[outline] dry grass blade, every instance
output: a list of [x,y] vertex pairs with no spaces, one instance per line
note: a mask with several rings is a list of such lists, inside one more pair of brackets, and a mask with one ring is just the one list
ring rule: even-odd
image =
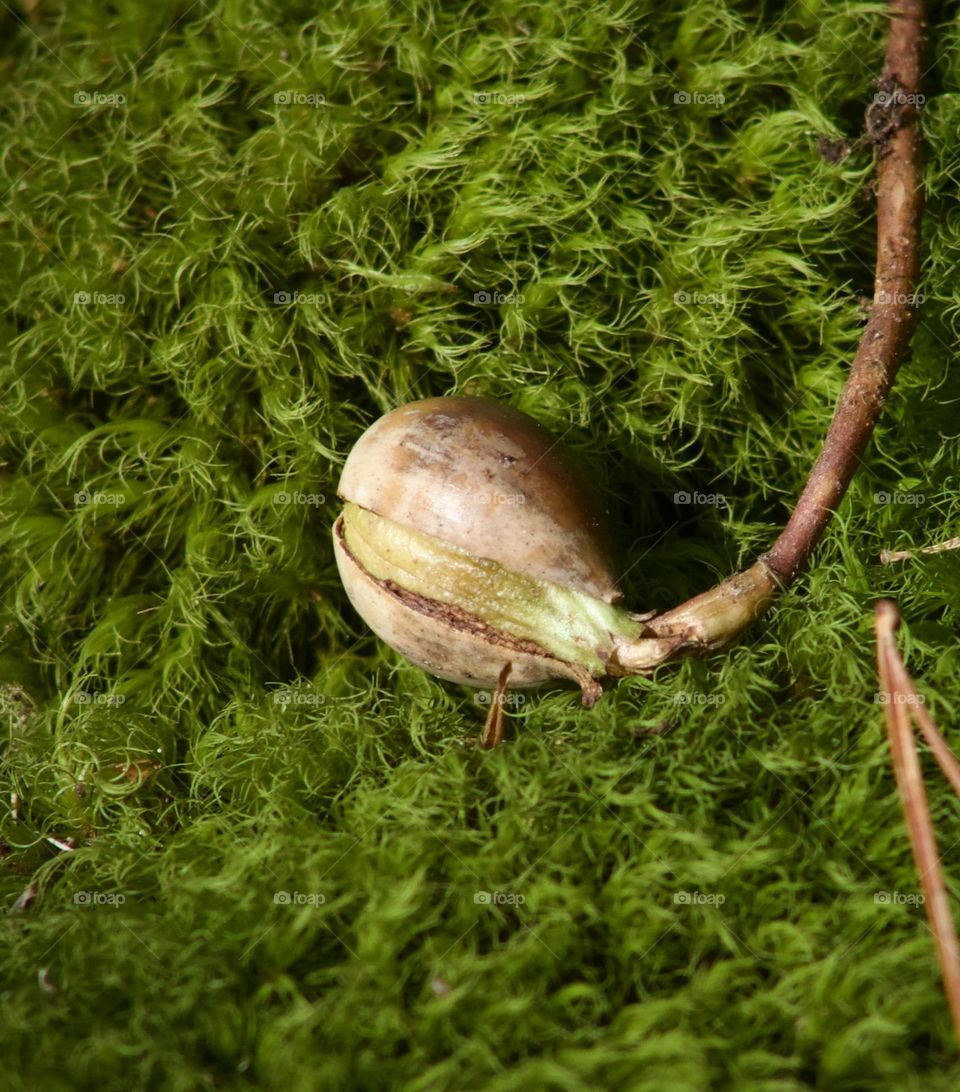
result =
[[[879,680],[885,699],[885,712],[895,774],[902,800],[913,853],[924,894],[927,917],[934,936],[944,986],[951,1012],[956,1035],[960,1040],[960,953],[955,926],[950,911],[942,868],[922,778],[922,772],[910,723],[910,712],[920,708],[915,690],[897,649],[894,635],[901,619],[893,601],[883,600],[876,605],[875,623]],[[933,737],[939,740],[950,756],[955,772],[956,762],[930,718],[926,715]],[[925,730],[926,739],[932,736]]]
[[898,684],[903,692],[910,694],[914,700],[909,703],[922,733],[944,774],[956,793],[960,797],[960,762],[949,747],[926,708],[902,662],[897,655],[897,665],[899,677]]
[[931,555],[956,549],[960,549],[960,537],[955,537],[941,543],[934,544],[914,550],[903,550],[899,551],[883,550],[880,555],[880,560],[883,564],[904,560],[908,560],[920,555]]

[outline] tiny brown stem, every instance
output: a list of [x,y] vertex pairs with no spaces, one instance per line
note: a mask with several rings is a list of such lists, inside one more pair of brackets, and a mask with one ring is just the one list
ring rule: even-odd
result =
[[512,670],[512,662],[507,662],[500,673],[495,690],[491,696],[491,705],[486,720],[481,740],[482,749],[492,749],[500,744],[503,738],[504,718],[503,706],[507,690],[507,686]]
[[[922,772],[910,723],[911,710],[915,715],[922,706],[897,649],[894,635],[900,620],[896,605],[887,599],[876,604],[875,619],[878,670],[895,774],[902,802],[915,862],[925,897],[925,910],[935,941],[940,968],[957,1038],[960,1039],[960,949],[947,897],[946,886],[922,778]],[[923,710],[936,738],[941,738],[932,720]],[[953,757],[943,742],[943,748]]]

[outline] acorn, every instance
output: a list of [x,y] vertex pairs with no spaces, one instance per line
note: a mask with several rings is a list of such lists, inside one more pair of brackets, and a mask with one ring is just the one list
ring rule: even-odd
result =
[[399,407],[377,420],[359,439],[346,460],[337,492],[346,503],[332,530],[340,578],[354,607],[375,633],[399,653],[438,678],[495,691],[483,743],[491,747],[502,731],[502,698],[507,689],[535,687],[552,680],[570,679],[580,687],[583,705],[590,708],[602,693],[601,678],[642,672],[662,661],[678,640],[646,636],[645,624],[654,614],[626,611],[614,571],[606,515],[560,441],[530,416],[487,398],[459,396],[426,399]]

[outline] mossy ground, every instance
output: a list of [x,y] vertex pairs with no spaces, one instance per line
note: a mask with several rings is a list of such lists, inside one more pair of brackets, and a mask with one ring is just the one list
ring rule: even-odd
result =
[[[2,930],[0,1060],[8,1089],[311,1089],[956,1090],[960,1072],[890,767],[874,674],[871,610],[878,595],[895,596],[908,620],[907,660],[949,738],[960,732],[959,556],[879,566],[878,550],[943,541],[960,528],[957,213],[960,48],[954,7],[932,12],[926,114],[928,207],[921,329],[876,437],[809,576],[731,653],[618,685],[589,713],[563,688],[527,698],[495,754],[474,747],[484,709],[469,692],[434,681],[381,646],[347,605],[328,540],[339,468],[354,439],[380,412],[413,398],[470,389],[530,411],[578,450],[612,502],[631,605],[666,608],[751,560],[772,541],[815,456],[862,328],[858,298],[872,294],[873,203],[868,152],[831,164],[816,153],[817,136],[856,136],[880,68],[886,25],[882,3],[439,3],[89,2],[9,6],[2,16],[2,520],[3,889],[8,907],[35,885]],[[955,901],[960,899],[960,805],[931,771],[931,797]],[[727,506],[675,502],[681,492],[724,495]]]

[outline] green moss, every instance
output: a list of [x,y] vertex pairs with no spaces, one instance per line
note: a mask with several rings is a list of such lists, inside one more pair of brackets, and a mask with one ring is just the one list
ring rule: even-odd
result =
[[[817,452],[862,327],[857,299],[871,293],[874,234],[869,156],[825,163],[815,138],[856,135],[882,59],[886,6],[876,3],[480,4],[78,3],[4,9],[0,243],[4,347],[0,367],[0,696],[5,904],[36,891],[7,921],[0,957],[0,1062],[11,1089],[310,1089],[954,1090],[960,1073],[923,912],[876,893],[917,891],[875,694],[870,607],[883,594],[901,602],[909,665],[948,737],[960,722],[957,555],[879,566],[879,549],[921,546],[958,534],[957,227],[958,36],[954,14],[934,9],[929,30],[924,301],[913,354],[811,574],[729,654],[624,681],[587,713],[570,690],[547,690],[510,712],[507,745],[488,755],[474,746],[486,707],[397,659],[355,617],[338,582],[329,536],[344,455],[371,419],[407,399],[468,390],[501,398],[534,415],[583,455],[619,529],[628,604],[662,610],[752,560],[773,540]],[[930,794],[955,897],[957,802],[934,776]],[[681,494],[720,494],[726,504],[681,504]]]

